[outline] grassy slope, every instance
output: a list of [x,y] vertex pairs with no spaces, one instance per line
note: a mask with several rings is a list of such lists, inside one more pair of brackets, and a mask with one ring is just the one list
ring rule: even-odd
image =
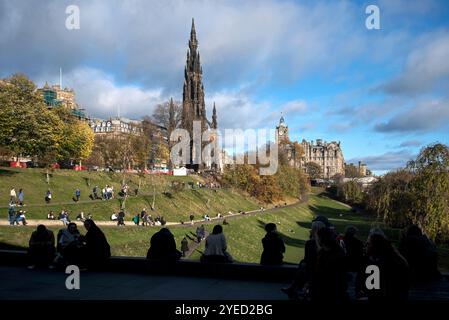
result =
[[[63,208],[71,213],[72,220],[81,210],[86,214],[92,214],[95,220],[108,220],[113,212],[118,212],[121,203],[117,198],[109,201],[91,200],[88,197],[94,185],[98,185],[102,189],[106,184],[113,185],[117,193],[120,188],[123,177],[120,173],[86,172],[78,172],[66,170],[58,170],[53,173],[48,186],[44,171],[40,169],[18,169],[0,168],[0,206],[7,206],[9,198],[9,190],[13,185],[16,189],[17,194],[20,188],[24,189],[27,219],[45,219],[49,211],[53,210],[57,215]],[[153,198],[153,187],[156,191],[155,212],[150,212],[153,216],[162,215],[167,221],[176,222],[181,220],[186,221],[192,211],[197,218],[206,213],[214,217],[218,212],[255,209],[259,206],[255,201],[231,190],[223,189],[216,190],[202,189],[187,189],[176,193],[172,192],[170,185],[172,181],[195,182],[200,178],[194,177],[151,176],[147,175],[141,179],[141,188],[137,197],[131,195],[126,202],[126,209],[129,219],[144,208],[150,209]],[[127,174],[126,181],[132,190],[138,187],[139,177],[134,174]],[[45,193],[49,186],[52,191],[54,205],[46,205],[44,201]],[[75,203],[72,199],[75,188],[81,188],[81,202]],[[163,195],[162,192],[171,192],[170,196]],[[6,217],[6,209],[0,209],[4,212]]]
[[[262,251],[261,240],[265,233],[263,229],[264,224],[268,222],[274,222],[278,224],[278,228],[284,239],[287,249],[285,256],[285,262],[296,263],[303,257],[304,244],[308,237],[311,219],[316,215],[320,214],[328,216],[339,232],[343,232],[346,225],[351,224],[359,228],[361,239],[365,239],[371,227],[376,226],[385,227],[381,224],[377,224],[371,219],[354,214],[345,206],[335,201],[319,195],[312,195],[307,203],[292,207],[284,208],[271,213],[259,213],[253,216],[243,216],[229,220],[230,225],[223,228],[228,241],[229,251],[237,261],[258,262]],[[128,226],[124,228],[108,227],[103,228],[111,245],[114,255],[144,256],[148,247],[150,236],[160,228],[147,228],[132,226]],[[11,246],[25,247],[33,228],[29,227],[16,227],[2,226],[0,230],[0,247]],[[194,232],[194,228],[187,226],[171,227],[178,245],[185,233]],[[440,265],[443,270],[449,271],[449,249],[440,247]],[[388,236],[396,243],[399,238],[399,229],[384,228]],[[196,252],[191,258],[198,259],[200,254]],[[210,231],[213,225],[206,225],[206,229]],[[198,250],[204,250],[201,246]]]

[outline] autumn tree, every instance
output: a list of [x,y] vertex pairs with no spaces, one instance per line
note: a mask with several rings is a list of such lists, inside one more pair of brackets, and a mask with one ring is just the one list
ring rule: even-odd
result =
[[414,197],[411,217],[410,218],[412,222],[422,227],[431,238],[441,242],[449,240],[449,151],[448,146],[438,143],[436,143],[422,149],[416,159],[408,163],[407,168],[414,174],[414,178],[410,184],[410,191]]
[[308,174],[311,179],[317,179],[322,177],[322,173],[321,166],[318,164],[314,162],[307,162],[305,166],[307,174]]
[[59,117],[48,110],[42,99],[36,92],[36,85],[24,75],[20,74],[14,74],[0,83],[0,147],[7,149],[17,158],[21,156],[41,157],[58,154],[62,137],[63,123]]
[[88,124],[74,117],[70,109],[58,107],[51,110],[63,121],[63,128],[59,154],[59,159],[68,159],[75,160],[79,162],[88,159],[93,149],[94,143],[94,134]]

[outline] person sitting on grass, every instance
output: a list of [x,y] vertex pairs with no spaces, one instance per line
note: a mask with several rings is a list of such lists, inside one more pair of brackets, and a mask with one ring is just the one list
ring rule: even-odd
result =
[[265,265],[279,265],[283,264],[283,255],[285,252],[285,247],[284,242],[280,236],[277,231],[276,224],[272,223],[268,223],[265,227],[265,231],[267,232],[265,236],[262,240],[263,248],[263,252],[262,252],[260,264]]
[[223,227],[220,225],[215,225],[211,234],[207,237],[205,245],[205,250],[201,257],[201,262],[209,263],[210,262],[217,262],[226,263],[233,262],[233,258],[227,251],[227,246],[226,239],[223,233]]
[[17,212],[16,217],[16,224],[19,226],[21,221],[22,225],[27,225],[26,217],[25,215],[26,211],[23,211],[21,210]]
[[137,214],[132,218],[134,219],[132,219],[136,226],[137,225],[138,227],[139,223],[139,215]]
[[47,219],[50,220],[55,220],[54,212],[52,211],[50,211],[47,215]]
[[124,210],[120,210],[120,212],[118,214],[117,225],[119,226],[123,226],[125,225],[124,221],[125,217],[125,213]]
[[178,251],[176,247],[176,243],[173,235],[167,227],[163,227],[151,237],[150,243],[150,247],[147,252],[147,259],[151,260],[155,260],[165,262],[174,262],[177,260],[179,260],[182,254]]
[[87,231],[86,235],[81,238],[83,245],[83,261],[89,269],[95,269],[102,266],[111,255],[110,246],[104,234],[100,229],[95,223],[92,219],[86,219],[84,222],[84,226]]
[[85,220],[84,213],[85,212],[79,212],[81,213],[77,215],[76,220],[79,221],[83,221]]
[[36,267],[53,267],[52,264],[54,258],[55,252],[55,240],[53,232],[45,227],[44,225],[38,225],[36,229],[32,234],[29,243],[28,256],[30,264],[28,268],[33,269]]
[[70,222],[69,215],[67,211],[63,210],[62,210],[59,216],[59,220],[62,221],[65,226],[69,226],[68,225]]

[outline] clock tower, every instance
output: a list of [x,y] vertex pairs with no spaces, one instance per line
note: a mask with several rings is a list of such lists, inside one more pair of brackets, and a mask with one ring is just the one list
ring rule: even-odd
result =
[[279,143],[283,141],[289,141],[288,131],[288,127],[286,124],[283,116],[282,115],[279,121],[279,125],[276,128],[277,131],[276,132],[278,140]]

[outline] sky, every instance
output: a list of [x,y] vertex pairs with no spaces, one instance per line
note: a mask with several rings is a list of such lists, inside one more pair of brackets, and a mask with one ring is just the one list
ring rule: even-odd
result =
[[[210,119],[214,101],[217,108],[219,128],[275,128],[282,113],[289,128],[291,140],[313,140],[340,141],[346,162],[364,161],[377,175],[403,166],[427,145],[436,142],[449,144],[449,1],[419,1],[407,0],[338,1],[212,0],[166,1],[66,0],[0,0],[0,78],[19,72],[27,75],[39,86],[59,83],[59,68],[63,69],[63,85],[75,90],[77,102],[92,116],[103,118],[119,115],[135,120],[152,113],[155,106],[170,99],[182,100],[183,73],[192,19],[194,17],[202,64],[207,114]],[[71,4],[79,7],[80,29],[66,29],[66,8]],[[370,4],[379,7],[380,29],[368,29],[364,23],[369,16],[365,10]]]

